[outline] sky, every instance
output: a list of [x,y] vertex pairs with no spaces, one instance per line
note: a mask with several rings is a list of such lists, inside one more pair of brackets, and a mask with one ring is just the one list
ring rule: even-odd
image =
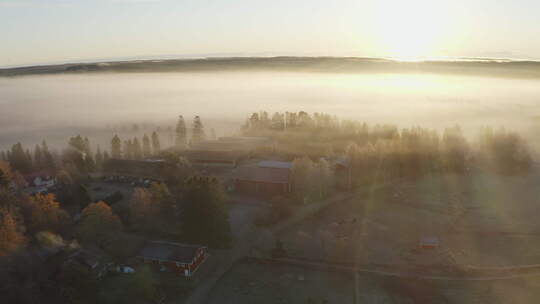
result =
[[109,59],[138,58],[157,56],[266,56],[278,55],[311,56],[357,56],[394,57],[403,60],[438,57],[482,57],[528,59],[540,59],[540,0],[456,0],[452,1],[424,0],[395,1],[389,0],[133,0],[0,0],[0,66],[10,66]]

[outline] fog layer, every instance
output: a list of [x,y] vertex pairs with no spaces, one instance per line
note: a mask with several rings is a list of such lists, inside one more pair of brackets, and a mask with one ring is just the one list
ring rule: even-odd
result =
[[30,145],[44,138],[60,144],[68,136],[81,132],[94,133],[108,126],[136,123],[151,123],[159,125],[173,125],[178,113],[188,117],[200,115],[207,126],[216,128],[218,136],[242,123],[248,113],[259,110],[325,112],[344,118],[376,123],[391,123],[404,126],[419,125],[438,128],[458,123],[470,131],[481,125],[504,126],[532,135],[536,130],[537,119],[540,115],[540,80],[421,74],[359,74],[240,72],[215,73],[140,73],[34,76],[11,78],[0,78],[0,150],[18,141]]

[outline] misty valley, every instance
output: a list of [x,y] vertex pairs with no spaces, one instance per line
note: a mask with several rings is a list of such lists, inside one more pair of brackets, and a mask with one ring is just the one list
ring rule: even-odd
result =
[[540,197],[538,155],[540,144],[540,80],[535,77],[490,75],[483,73],[416,71],[409,67],[406,73],[386,70],[365,72],[285,70],[147,71],[54,72],[0,77],[0,275],[5,303],[505,303],[509,302],[532,303],[540,299],[540,254],[537,212]]
[[479,304],[540,304],[540,1],[434,0],[275,0],[93,0],[0,0],[0,304]]

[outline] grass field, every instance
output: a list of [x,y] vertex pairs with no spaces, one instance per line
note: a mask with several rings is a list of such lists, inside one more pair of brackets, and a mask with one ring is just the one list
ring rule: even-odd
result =
[[421,280],[369,274],[359,274],[311,270],[300,267],[282,264],[260,264],[253,262],[244,261],[237,264],[222,278],[217,282],[208,299],[207,304],[258,303],[311,303],[315,304],[332,303],[338,303],[427,304],[443,303],[470,304],[537,303],[540,298],[540,277],[529,277],[517,279],[486,281],[458,281],[436,280]]
[[354,303],[354,280],[352,274],[340,273],[332,273],[306,269],[299,267],[284,265],[268,265],[251,262],[242,262],[236,264],[224,277],[219,280],[209,296],[207,303],[214,304],[259,303],[257,304],[274,303],[339,303],[343,304]]
[[[536,173],[527,176],[515,177],[505,177],[485,174],[432,176],[418,181],[396,183],[343,203],[335,204],[300,223],[280,233],[278,237],[282,240],[289,255],[294,256],[346,262],[404,264],[451,264],[490,266],[533,264],[540,263],[540,247],[534,245],[540,242],[540,223],[536,217],[540,196],[540,178]],[[435,250],[418,250],[419,239],[424,236],[434,236],[440,239],[440,247]]]

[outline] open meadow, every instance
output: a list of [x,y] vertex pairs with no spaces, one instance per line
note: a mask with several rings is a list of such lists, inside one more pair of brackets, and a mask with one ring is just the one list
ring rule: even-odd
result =
[[[310,218],[280,233],[278,238],[282,240],[289,256],[332,261],[366,264],[460,265],[489,266],[510,266],[540,263],[540,251],[534,246],[540,239],[540,224],[535,216],[540,195],[537,185],[540,178],[537,173],[516,177],[474,173],[462,176],[451,175],[433,176],[412,182],[396,182],[358,196],[348,201],[332,205]],[[438,247],[434,249],[419,249],[419,241],[426,237],[438,239]]]

